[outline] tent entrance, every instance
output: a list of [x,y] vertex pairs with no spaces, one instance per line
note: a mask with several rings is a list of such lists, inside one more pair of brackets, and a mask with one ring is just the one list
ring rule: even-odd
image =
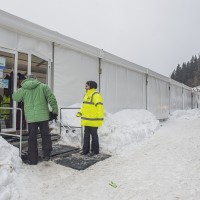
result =
[[[17,54],[17,52],[15,51],[10,50],[6,49],[1,49],[0,47],[0,107],[8,108],[12,107],[16,107],[16,103],[12,101],[12,94],[14,90],[15,86],[14,81],[14,70],[16,66]],[[0,123],[1,131],[3,131],[6,129],[13,129],[15,128],[16,114],[16,110],[12,110],[0,109]]]
[[[29,74],[34,74],[38,80],[50,86],[51,88],[51,63],[50,59],[49,59],[44,56],[30,50],[28,53],[23,52],[19,52],[1,47],[0,48],[0,106],[5,108],[5,102],[7,107],[17,108],[21,105],[12,100],[12,93],[21,86],[20,85],[24,77]],[[0,122],[2,129],[12,129],[14,132],[19,126],[19,116],[16,110],[4,110],[4,111],[0,109]],[[26,130],[27,125],[23,124],[23,129]],[[9,98],[4,98],[5,95],[8,95]],[[10,130],[6,130],[6,132],[8,131]]]
[[30,74],[34,74],[37,78],[37,79],[43,83],[44,83],[50,86],[50,63],[47,59],[43,59],[43,58],[33,54],[31,54],[31,65],[29,70],[30,72]]
[[[17,74],[19,74],[19,73],[25,76],[29,74],[34,74],[37,78],[40,81],[44,83],[49,85],[49,79],[51,78],[48,78],[50,65],[48,59],[43,59],[42,56],[39,56],[32,53],[27,54],[25,53],[18,52],[18,63]],[[19,88],[19,83],[18,86]]]

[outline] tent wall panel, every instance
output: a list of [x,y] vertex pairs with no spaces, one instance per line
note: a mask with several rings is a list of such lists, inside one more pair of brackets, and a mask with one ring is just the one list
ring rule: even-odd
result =
[[157,118],[158,119],[163,119],[168,118],[169,112],[169,83],[151,76],[148,77],[147,92],[147,109],[154,114]]
[[195,98],[196,96],[195,100],[196,98],[196,104],[194,105],[197,105],[193,108],[200,108],[200,93],[199,92],[195,92]]
[[193,109],[198,108],[199,108],[200,104],[200,97],[199,92],[193,91],[193,96],[192,100],[194,101],[192,101],[193,107],[191,108],[195,108]]
[[0,41],[0,47],[2,47],[13,50],[16,50],[20,52],[29,53],[30,51],[40,53],[38,54],[45,55],[48,59],[52,59],[52,43],[50,42],[40,40],[29,36],[29,37],[22,34],[16,33],[6,29],[4,29],[0,27],[0,36],[1,34]]
[[146,83],[145,74],[139,73],[131,70],[109,62],[104,61],[102,62],[101,87],[101,93],[103,94],[105,109],[110,112],[115,112],[124,109],[132,108],[137,109],[145,109],[146,105]]
[[191,109],[192,107],[192,90],[188,90],[183,88],[183,103],[184,101],[183,106],[184,104],[183,109],[188,110],[186,109]]
[[182,110],[183,108],[183,93],[182,89],[183,91],[182,87],[175,85],[171,84],[170,87],[170,113],[171,113],[176,110]]
[[31,53],[37,52],[38,53],[42,55],[43,55],[49,59],[52,59],[52,43],[50,42],[44,42],[40,40],[37,40],[33,38],[27,37],[22,35],[18,35],[17,46],[18,51],[25,52],[31,51]]
[[85,85],[86,81],[91,80],[95,80],[99,85],[99,65],[98,58],[88,56],[84,54],[65,48],[61,46],[55,46],[54,73],[54,92],[57,98],[60,107],[65,107],[77,103],[81,103],[85,92]]
[[16,50],[17,48],[17,33],[10,31],[8,31],[8,30],[1,27],[0,28],[0,47],[3,47],[9,49]]

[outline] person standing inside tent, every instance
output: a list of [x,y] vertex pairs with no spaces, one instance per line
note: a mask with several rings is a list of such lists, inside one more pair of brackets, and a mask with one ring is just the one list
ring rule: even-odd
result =
[[14,92],[12,96],[14,101],[20,102],[24,102],[24,108],[26,120],[28,124],[28,136],[29,134],[28,143],[28,152],[29,164],[34,165],[38,164],[38,156],[37,139],[38,127],[40,131],[42,139],[43,160],[47,161],[50,159],[50,155],[52,150],[52,145],[51,136],[49,132],[49,123],[48,125],[49,117],[49,111],[48,104],[50,104],[53,113],[55,118],[57,117],[58,113],[58,107],[56,99],[54,95],[48,86],[38,81],[34,75],[28,75],[26,79],[21,83],[21,87]]
[[[3,118],[5,122],[6,128],[10,128],[11,126],[11,110],[9,109],[0,109],[0,114],[2,118]],[[11,106],[11,99],[10,95],[11,96],[9,92],[9,89],[8,88],[4,88],[4,93],[2,101],[1,100],[1,105],[0,105],[1,107],[10,108]]]
[[[84,141],[83,148],[81,154],[84,155],[89,154],[92,156],[96,154],[99,154],[99,141],[97,132],[98,128],[98,127],[102,126],[104,118],[104,111],[102,97],[100,93],[96,91],[97,87],[97,83],[94,81],[87,81],[85,86],[86,92],[86,94],[84,95],[82,107],[76,115],[77,117],[81,117],[81,126],[84,126]],[[91,146],[91,154],[90,152],[90,134],[92,138]]]

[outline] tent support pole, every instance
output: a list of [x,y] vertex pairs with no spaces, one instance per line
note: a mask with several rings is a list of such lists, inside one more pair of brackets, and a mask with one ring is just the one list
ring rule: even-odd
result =
[[102,70],[101,65],[102,61],[101,63],[101,58],[99,58],[99,92],[101,92],[101,78]]

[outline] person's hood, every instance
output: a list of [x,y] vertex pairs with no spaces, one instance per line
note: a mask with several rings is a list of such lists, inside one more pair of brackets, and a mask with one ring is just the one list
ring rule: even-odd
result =
[[36,79],[29,78],[31,79],[25,79],[22,83],[22,85],[21,83],[22,88],[31,90],[32,89],[36,88],[39,84],[41,84],[41,82],[40,82]]

